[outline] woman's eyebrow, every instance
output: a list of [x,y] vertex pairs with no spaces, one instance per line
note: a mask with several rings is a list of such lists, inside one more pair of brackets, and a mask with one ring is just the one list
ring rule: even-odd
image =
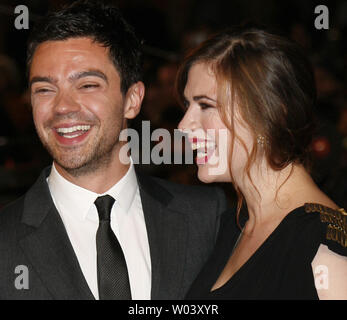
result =
[[216,103],[217,101],[205,95],[197,95],[199,96],[194,96],[193,99],[194,101],[198,101],[202,99],[206,99]]

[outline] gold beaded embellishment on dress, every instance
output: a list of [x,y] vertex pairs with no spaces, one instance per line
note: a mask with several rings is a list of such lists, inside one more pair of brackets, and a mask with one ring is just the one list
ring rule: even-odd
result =
[[342,208],[335,210],[325,206],[319,204],[313,203],[305,203],[305,212],[320,212],[320,218],[321,222],[328,223],[327,230],[326,239],[329,240],[335,241],[342,245],[343,247],[347,247],[347,215],[346,211]]

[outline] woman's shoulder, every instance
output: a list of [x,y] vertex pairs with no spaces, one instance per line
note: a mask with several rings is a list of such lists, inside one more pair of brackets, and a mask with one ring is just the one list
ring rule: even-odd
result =
[[281,247],[289,250],[285,255],[287,265],[289,265],[288,259],[294,263],[290,265],[290,269],[294,272],[301,269],[303,265],[306,271],[308,267],[312,269],[314,280],[318,295],[320,299],[347,299],[347,279],[346,275],[347,265],[347,215],[345,210],[341,208],[337,209],[318,203],[306,203],[288,214],[283,228],[285,231],[282,238]]
[[318,203],[306,203],[303,207],[304,212],[303,217],[307,222],[308,228],[313,226],[319,229],[319,239],[321,244],[325,245],[332,251],[343,256],[347,256],[347,213],[343,208],[335,209],[329,207]]
[[347,213],[343,208],[335,209],[316,203],[307,203],[305,206],[305,212],[313,216],[310,218],[319,220],[321,231],[320,244],[313,259],[312,264],[317,292],[320,299],[347,299],[347,279],[346,275],[347,265]]
[[280,232],[277,232],[277,237],[280,241],[281,245],[292,253],[296,257],[301,256],[306,261],[312,261],[321,245],[323,245],[336,254],[347,257],[347,216],[344,209],[335,209],[319,203],[305,203],[305,204],[291,211],[284,219],[280,225]]

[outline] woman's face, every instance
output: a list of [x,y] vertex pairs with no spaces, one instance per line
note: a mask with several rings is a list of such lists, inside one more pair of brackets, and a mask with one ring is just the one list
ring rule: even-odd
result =
[[[230,165],[229,156],[232,140],[232,136],[230,131],[223,122],[217,108],[217,81],[211,67],[205,63],[197,63],[190,68],[187,81],[184,92],[186,112],[178,127],[187,133],[193,150],[197,150],[196,162],[198,166],[198,178],[204,182],[227,182],[231,181],[229,166]],[[235,138],[231,167],[232,173],[235,179],[243,169],[247,159],[247,153],[242,145]],[[253,140],[249,131],[243,126],[236,115],[234,118],[234,128],[236,133],[244,142],[249,151]]]

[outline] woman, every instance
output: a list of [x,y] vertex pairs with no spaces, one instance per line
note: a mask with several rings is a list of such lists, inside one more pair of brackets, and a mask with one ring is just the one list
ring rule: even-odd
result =
[[[186,58],[178,73],[177,82],[178,93],[186,109],[185,115],[178,128],[188,133],[193,149],[197,149],[198,178],[204,182],[232,182],[239,196],[237,215],[227,212],[223,217],[215,250],[188,293],[187,299],[347,299],[347,214],[316,186],[309,174],[309,148],[314,128],[313,121],[313,110],[315,102],[315,88],[313,74],[307,58],[293,42],[259,29],[243,27],[221,33],[201,45]],[[239,214],[243,200],[246,204],[247,217]],[[224,156],[227,155],[227,170],[221,170]]]

